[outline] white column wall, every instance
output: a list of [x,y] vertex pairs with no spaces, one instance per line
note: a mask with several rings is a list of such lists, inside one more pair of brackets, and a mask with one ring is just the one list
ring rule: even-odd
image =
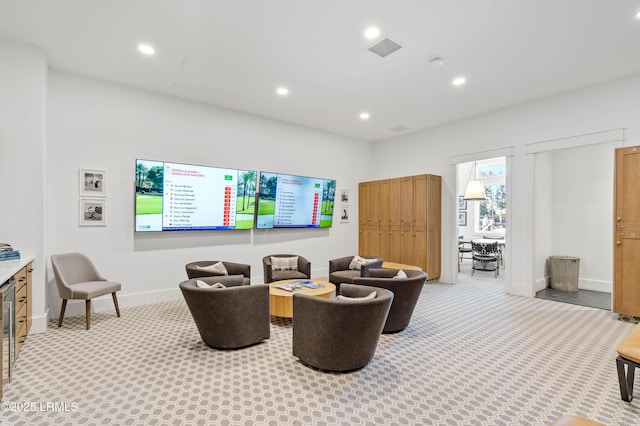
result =
[[543,289],[548,286],[548,278],[547,261],[548,257],[553,251],[553,222],[554,212],[552,199],[553,191],[553,177],[552,156],[553,152],[546,152],[535,154],[534,187],[534,245],[535,249],[533,270],[534,272],[534,291],[538,291]]
[[0,242],[7,242],[20,251],[23,256],[34,256],[32,307],[33,322],[31,331],[36,332],[46,330],[46,290],[44,284],[45,269],[44,240],[46,215],[44,203],[45,147],[45,120],[47,76],[47,67],[43,52],[37,48],[4,41],[0,41],[0,201]]

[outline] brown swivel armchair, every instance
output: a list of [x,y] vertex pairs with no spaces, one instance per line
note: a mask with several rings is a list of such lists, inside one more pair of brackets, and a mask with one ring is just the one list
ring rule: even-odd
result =
[[111,293],[118,318],[120,313],[116,292],[121,290],[121,283],[109,281],[99,273],[89,258],[82,254],[78,253],[65,253],[51,256],[51,261],[56,281],[59,294],[62,300],[61,310],[57,326],[61,328],[68,299],[80,299],[85,300],[86,310],[86,329],[90,330],[91,304],[91,299],[97,297]]
[[[265,285],[243,285],[243,276],[239,275],[206,277],[184,281],[178,285],[181,291],[204,343],[211,347],[221,349],[229,349],[240,348],[255,344],[270,338],[269,287]],[[197,279],[210,284],[221,283],[227,288],[199,288],[196,283]]]
[[375,290],[377,297],[367,300],[350,300],[328,299],[297,293],[293,293],[293,355],[299,358],[302,363],[321,370],[344,372],[359,369],[367,365],[373,357],[393,299],[393,293],[385,289],[345,284],[341,288],[341,295],[349,297],[363,297]]
[[[215,275],[210,271],[200,268],[210,266],[218,262],[216,259],[212,261],[197,261],[189,263],[185,265],[186,272],[189,279],[196,278],[214,276],[218,276],[220,275]],[[222,263],[228,272],[228,275],[243,275],[244,279],[244,285],[250,285],[251,281],[250,265],[246,264],[224,261]]]
[[359,256],[372,261],[371,262],[361,266],[360,269],[350,269],[350,264],[355,256],[348,256],[335,259],[329,261],[329,281],[336,286],[336,291],[339,292],[340,284],[343,283],[353,283],[353,279],[357,277],[367,277],[369,274],[369,270],[373,268],[382,268],[383,258],[376,256],[364,256]]
[[[263,259],[264,283],[266,284],[277,281],[293,279],[311,279],[311,262],[304,257],[292,254],[273,254],[275,255],[265,256]],[[298,258],[297,266],[297,270],[275,270],[272,265],[271,257],[287,258],[296,257]]]
[[405,271],[408,278],[404,279],[394,279],[393,277],[398,273],[399,269],[371,269],[369,272],[369,277],[354,278],[354,284],[379,287],[387,289],[393,292],[394,296],[393,302],[384,328],[383,333],[393,333],[401,331],[408,325],[428,275],[424,271],[410,270]]

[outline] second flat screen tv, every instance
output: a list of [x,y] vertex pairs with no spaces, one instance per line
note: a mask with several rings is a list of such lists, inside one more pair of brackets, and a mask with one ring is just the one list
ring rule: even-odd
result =
[[138,159],[136,165],[135,232],[152,231],[219,230],[240,229],[252,229],[254,225],[257,175],[255,171],[222,168]]
[[261,172],[259,183],[258,212],[256,223],[256,228],[328,228],[332,226],[336,181],[328,179],[290,175],[267,172]]

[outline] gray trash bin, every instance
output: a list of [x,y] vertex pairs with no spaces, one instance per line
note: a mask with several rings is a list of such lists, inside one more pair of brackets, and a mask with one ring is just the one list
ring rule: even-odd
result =
[[568,256],[550,256],[549,260],[550,280],[551,288],[569,292],[578,292],[579,272],[579,266],[580,258]]

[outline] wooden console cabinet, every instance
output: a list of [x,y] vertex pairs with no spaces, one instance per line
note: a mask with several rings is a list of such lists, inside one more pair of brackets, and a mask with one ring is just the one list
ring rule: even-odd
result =
[[[12,366],[20,352],[31,327],[32,307],[32,258],[20,260],[0,262],[0,287],[5,288],[15,285],[15,299],[11,296],[9,300],[4,300],[0,291],[0,308],[4,302],[13,301],[13,316],[11,320],[13,327],[9,328],[9,324],[3,323],[3,315],[0,313],[0,330],[4,331],[0,342],[0,400],[2,397],[4,385],[3,381],[8,374],[9,379]],[[11,338],[4,336],[5,331],[11,334]]]
[[429,280],[439,279],[441,271],[441,176],[425,174],[391,179],[359,183],[359,254],[381,256],[385,261],[418,266],[427,272]]
[[15,335],[16,348],[15,355],[17,359],[31,326],[32,296],[32,265],[30,262],[16,274],[16,294],[15,321],[16,334]]

